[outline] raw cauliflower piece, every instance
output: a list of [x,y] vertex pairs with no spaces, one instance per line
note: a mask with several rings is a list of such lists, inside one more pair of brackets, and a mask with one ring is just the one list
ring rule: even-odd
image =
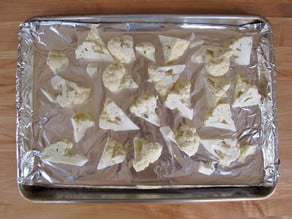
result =
[[99,34],[97,27],[97,25],[92,25],[87,37],[84,42],[80,45],[79,45],[75,51],[76,60],[77,59],[85,59],[85,60],[94,62],[95,61],[100,61],[109,62],[114,61],[113,58],[106,47],[106,46]]
[[121,143],[113,139],[108,137],[106,143],[105,147],[99,162],[97,169],[103,169],[117,164],[121,163],[125,160],[126,154],[126,152]]
[[204,78],[206,86],[208,87],[207,92],[209,92],[212,98],[214,98],[215,102],[214,100],[215,104],[216,104],[225,97],[226,97],[226,94],[229,89],[231,85],[229,80],[225,77],[219,77],[205,76]]
[[108,98],[105,102],[103,110],[101,113],[99,120],[99,127],[106,130],[111,129],[115,131],[138,130],[139,130],[139,126],[138,128],[127,116],[122,110],[121,108],[116,105],[113,101]]
[[191,157],[192,156],[197,152],[200,142],[200,138],[196,132],[196,129],[185,125],[183,125],[173,132],[168,126],[162,127],[161,126],[160,131],[165,139],[168,140],[168,139],[177,145],[179,149]]
[[80,154],[72,154],[71,150],[73,146],[72,142],[66,139],[62,139],[64,140],[60,140],[53,144],[45,148],[41,155],[41,159],[45,161],[56,163],[68,164],[70,165],[83,166],[88,160],[84,155]]
[[190,98],[190,94],[191,84],[188,82],[183,82],[177,81],[171,91],[169,93],[167,97],[165,102],[165,106],[172,110],[177,109],[181,115],[182,116],[186,118],[191,120],[193,117],[193,110],[191,107]]
[[69,59],[67,57],[62,51],[58,50],[52,50],[50,51],[49,51],[47,59],[47,64],[54,74],[56,74],[63,71],[67,68],[69,63]]
[[74,141],[77,143],[83,138],[87,129],[94,126],[94,124],[95,124],[93,119],[89,114],[85,113],[77,113],[72,116],[71,121],[73,126],[74,132]]
[[148,72],[149,80],[155,84],[155,87],[158,92],[161,96],[166,96],[168,92],[173,86],[174,84],[178,79],[180,75],[184,70],[185,69],[185,65],[176,65],[168,66],[158,67],[151,65],[148,68]]
[[157,97],[153,95],[141,95],[141,96],[137,98],[135,102],[130,108],[130,112],[131,112],[136,115],[136,116],[146,120],[147,121],[157,126],[160,126],[160,120],[158,116],[155,111],[157,107]]
[[53,89],[58,93],[56,94],[51,94],[42,89],[43,94],[52,102],[56,102],[57,103],[62,107],[72,107],[76,105],[85,103],[89,98],[91,94],[91,89],[82,85],[78,83],[67,80],[59,76],[54,76],[51,80],[51,84]]
[[96,75],[97,75],[98,71],[99,71],[99,67],[98,67],[97,63],[89,63],[87,66],[86,71],[89,77],[92,78]]
[[222,139],[201,139],[200,141],[206,150],[218,160],[218,164],[224,167],[228,166],[233,162],[237,160],[240,156],[241,151],[240,146],[235,138],[226,138]]
[[129,63],[135,60],[135,55],[133,45],[134,45],[133,38],[134,37],[127,35],[126,35],[119,37],[115,37],[109,40],[107,44],[108,48],[110,52],[119,62],[124,63]]
[[151,142],[143,138],[141,138],[135,137],[133,141],[134,143],[134,155],[135,157],[133,161],[133,166],[137,173],[138,172],[142,171],[145,169],[149,166],[149,164],[153,163],[157,160],[158,160],[161,155],[162,151],[162,145],[156,142]]
[[230,58],[233,54],[233,51],[231,50],[227,50],[215,49],[213,50],[208,50],[206,51],[206,55],[204,56],[205,68],[206,72],[210,75],[216,77],[225,75],[228,71],[230,67]]
[[229,46],[233,51],[235,62],[239,65],[249,65],[251,56],[253,40],[252,37],[249,37],[245,36],[232,41]]
[[164,56],[165,62],[168,63],[172,62],[176,60],[183,55],[189,46],[190,45],[190,41],[179,38],[168,36],[159,35],[159,39],[161,43]]
[[214,162],[200,161],[199,163],[198,172],[205,175],[210,175],[215,171],[215,167]]
[[261,97],[256,86],[248,84],[249,83],[244,82],[240,76],[238,74],[236,79],[235,79],[233,91],[233,100],[232,107],[247,107],[257,105],[260,103]]
[[138,88],[138,86],[131,77],[126,71],[126,69],[124,65],[120,63],[116,63],[118,64],[111,64],[107,66],[103,73],[103,75],[102,79],[105,86],[106,87],[112,92],[117,92],[123,89],[133,89]]
[[153,44],[149,42],[140,42],[142,43],[138,43],[135,47],[136,53],[144,57],[153,62],[155,62],[155,52],[156,50]]
[[218,104],[213,110],[211,114],[207,118],[204,122],[204,125],[207,127],[213,127],[221,129],[231,130],[232,131],[236,131],[236,129],[233,119],[232,121],[232,116],[229,104]]

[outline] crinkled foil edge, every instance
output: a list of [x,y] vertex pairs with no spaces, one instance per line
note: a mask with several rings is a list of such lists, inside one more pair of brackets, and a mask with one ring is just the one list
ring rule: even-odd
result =
[[25,181],[29,181],[29,176],[33,175],[35,170],[33,166],[34,162],[32,162],[35,158],[33,150],[31,150],[33,143],[33,128],[32,130],[33,122],[33,70],[33,39],[31,31],[34,27],[33,23],[27,22],[20,24],[19,28],[18,39],[18,54],[17,59],[16,82],[16,114],[17,112],[16,121],[16,135],[17,169],[17,180],[20,185]]
[[265,98],[264,107],[261,107],[262,115],[262,127],[264,138],[263,136],[264,141],[262,147],[262,152],[264,159],[264,169],[265,173],[264,186],[275,186],[276,183],[279,176],[279,164],[280,162],[278,154],[278,131],[277,120],[276,89],[276,72],[274,50],[273,38],[272,31],[272,27],[270,23],[266,21],[262,30],[265,37],[262,37],[262,40],[257,52],[258,60],[258,74],[262,76],[263,86],[267,86],[270,90],[267,95],[267,98]]

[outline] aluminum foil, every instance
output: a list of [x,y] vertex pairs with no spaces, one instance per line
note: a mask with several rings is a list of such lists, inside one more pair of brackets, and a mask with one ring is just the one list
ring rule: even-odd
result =
[[[267,22],[260,20],[250,23],[245,23],[245,18],[235,19],[227,24],[218,19],[207,19],[203,17],[194,21],[189,17],[161,16],[156,18],[151,16],[129,17],[102,16],[102,17],[37,18],[21,24],[19,34],[17,73],[17,119],[18,183],[22,185],[44,185],[49,187],[72,188],[76,187],[105,188],[167,188],[241,186],[274,186],[278,177],[277,128],[275,110],[275,77],[272,34],[271,26]],[[209,155],[201,144],[197,153],[192,158],[184,154],[173,144],[164,140],[158,128],[136,117],[129,112],[130,103],[139,95],[149,91],[157,94],[152,83],[146,83],[148,61],[138,56],[132,64],[127,65],[127,69],[140,87],[135,91],[129,90],[116,94],[110,93],[102,84],[102,72],[108,63],[99,63],[99,74],[92,79],[85,73],[88,62],[75,59],[75,50],[85,39],[92,24],[97,24],[102,39],[106,42],[114,36],[132,35],[135,42],[151,41],[157,49],[157,66],[165,65],[158,36],[160,34],[188,39],[194,42],[204,41],[203,45],[188,49],[187,54],[172,64],[186,64],[185,72],[180,79],[191,81],[191,102],[195,112],[193,121],[188,121],[173,111],[164,108],[162,99],[158,100],[158,113],[162,123],[176,129],[183,124],[193,125],[201,138],[223,137],[229,134],[224,131],[210,129],[203,126],[203,121],[210,107],[202,77],[203,64],[196,64],[191,61],[191,56],[203,47],[222,46],[228,40],[244,36],[251,36],[253,40],[250,66],[238,66],[231,60],[231,66],[226,77],[232,82],[238,73],[247,81],[257,87],[261,95],[261,102],[260,106],[237,109],[232,109],[232,115],[238,131],[232,135],[241,142],[257,145],[256,152],[247,158],[245,163],[234,162],[226,168],[217,168],[215,172],[209,176],[198,173],[199,161],[209,160]],[[47,64],[48,52],[53,49],[63,50],[69,59],[69,68],[60,76],[73,81],[77,81],[92,88],[93,92],[88,103],[71,108],[62,108],[58,104],[52,103],[42,94],[41,89],[50,89],[50,80],[54,75]],[[73,151],[84,154],[89,161],[82,167],[42,161],[41,154],[44,148],[60,139],[67,138],[73,142],[73,130],[70,118],[76,112],[86,112],[95,119],[96,125],[87,131],[85,137],[78,143],[74,144]],[[106,97],[110,97],[125,111],[129,118],[139,126],[141,130],[118,132],[100,129],[97,123]],[[136,136],[159,142],[163,147],[162,156],[144,171],[136,172],[133,168],[134,151],[132,139]],[[102,170],[96,170],[104,148],[107,137],[112,137],[122,142],[127,154],[124,162]],[[229,91],[225,100],[230,102],[231,95]]]

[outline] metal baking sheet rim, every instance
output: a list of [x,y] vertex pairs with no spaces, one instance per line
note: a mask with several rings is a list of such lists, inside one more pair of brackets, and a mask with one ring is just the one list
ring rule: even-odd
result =
[[[128,189],[124,190],[108,189],[79,189],[49,188],[37,186],[27,186],[18,184],[18,189],[23,198],[29,201],[36,202],[51,203],[49,202],[60,203],[76,202],[99,203],[132,203],[165,202],[207,202],[230,201],[264,200],[268,198],[274,194],[276,186],[270,187],[262,187],[258,186],[241,188],[243,187],[203,188],[173,190],[169,189],[157,190],[142,190]],[[223,190],[226,194],[226,196],[222,196]]]
[[[276,103],[274,103],[273,110],[275,129],[275,145],[274,152],[278,162],[274,163],[276,167],[275,180],[270,186],[224,187],[190,188],[184,189],[162,189],[158,190],[146,189],[103,189],[73,188],[63,189],[65,188],[53,188],[29,185],[23,185],[18,182],[18,189],[23,198],[35,202],[178,202],[184,202],[225,201],[260,200],[269,197],[273,195],[277,186],[277,179],[279,175],[278,168],[279,160],[278,155],[278,133],[276,113]],[[270,26],[269,22],[264,18],[259,16],[239,15],[191,15],[167,14],[163,15],[159,14],[138,14],[136,15],[102,15],[80,16],[71,16],[35,17],[28,20],[24,23],[39,21],[58,21],[62,22],[66,21],[81,22],[116,22],[120,23],[127,22],[157,22],[161,23],[166,22],[170,23],[193,22],[201,24],[209,24],[211,23],[221,25],[242,25],[261,22]],[[17,126],[16,132],[17,160],[19,163],[19,131]],[[275,92],[276,80],[272,81],[272,94],[275,98]],[[16,98],[18,107],[20,97],[19,89],[17,89]],[[273,66],[273,79],[275,76],[275,66]],[[17,76],[22,71],[17,68]],[[19,111],[17,110],[17,123],[19,118]],[[19,164],[17,167],[17,176],[19,173]],[[16,83],[17,88],[21,85]]]

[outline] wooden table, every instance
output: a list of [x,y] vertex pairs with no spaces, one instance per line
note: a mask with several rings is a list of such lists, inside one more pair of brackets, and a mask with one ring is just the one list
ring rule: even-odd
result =
[[[292,218],[292,126],[292,0],[287,0],[223,0],[219,1],[211,0],[200,0],[196,1],[188,0],[179,1],[169,0],[118,0],[106,1],[98,0],[92,1],[72,0],[53,0],[49,1],[25,0],[20,1],[14,0],[0,0],[0,94],[0,212],[0,218],[46,218],[50,219],[65,218],[111,218],[120,219],[143,218],[147,219],[152,218],[170,219],[185,218],[270,218]],[[19,23],[32,16],[49,15],[105,14],[123,13],[173,13],[204,14],[208,13],[225,14],[257,14],[267,17],[272,24],[274,32],[276,64],[277,68],[277,95],[280,157],[281,161],[280,170],[281,174],[276,192],[268,199],[260,201],[222,202],[208,203],[176,203],[168,204],[162,203],[132,204],[38,204],[29,202],[23,199],[17,191],[16,180],[15,135],[15,77],[17,49],[17,33]]]

